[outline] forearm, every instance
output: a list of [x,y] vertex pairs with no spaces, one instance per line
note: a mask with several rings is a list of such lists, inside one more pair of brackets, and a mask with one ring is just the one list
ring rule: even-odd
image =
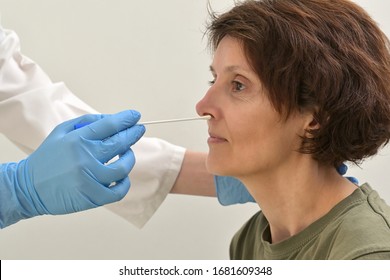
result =
[[3,38],[0,42],[0,133],[3,134],[25,152],[30,153],[38,147],[56,125],[65,121],[84,114],[97,112],[78,98],[62,83],[53,83],[46,73],[33,61],[21,53],[20,42],[16,33],[12,31],[2,29],[0,25],[0,34]]
[[204,196],[216,196],[216,194],[214,182],[213,175],[208,172],[206,168],[206,160],[207,154],[205,153],[189,151],[187,150],[185,154],[182,166],[179,174],[172,189],[171,188],[171,193],[178,194],[182,194]]

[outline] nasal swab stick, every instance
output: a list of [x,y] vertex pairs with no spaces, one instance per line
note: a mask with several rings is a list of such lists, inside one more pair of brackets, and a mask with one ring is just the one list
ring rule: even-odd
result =
[[[211,119],[211,117],[210,115],[206,115],[206,116],[197,117],[185,118],[176,119],[162,120],[152,121],[140,122],[136,124],[144,125],[148,125],[165,123],[180,122],[195,120],[207,120]],[[74,129],[78,129],[91,123],[82,123],[74,125]]]
[[165,123],[180,122],[196,120],[208,120],[212,117],[210,115],[206,115],[206,116],[197,117],[185,118],[176,119],[162,120],[152,121],[140,122],[137,124],[144,125],[158,124]]

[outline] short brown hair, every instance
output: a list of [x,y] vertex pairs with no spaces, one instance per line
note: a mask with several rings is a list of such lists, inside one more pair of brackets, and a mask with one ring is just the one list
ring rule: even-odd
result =
[[326,164],[338,165],[347,160],[358,164],[365,158],[376,154],[379,148],[388,143],[390,135],[390,60],[388,39],[368,14],[359,6],[347,0],[263,0],[239,2],[232,10],[220,15],[211,12],[212,19],[207,28],[211,48],[215,50],[224,36],[229,35],[241,41],[248,61],[263,83],[269,98],[276,110],[287,118],[293,111],[313,110],[315,119],[321,126],[317,129],[309,131],[310,137],[304,137],[300,152],[312,154],[315,159]]

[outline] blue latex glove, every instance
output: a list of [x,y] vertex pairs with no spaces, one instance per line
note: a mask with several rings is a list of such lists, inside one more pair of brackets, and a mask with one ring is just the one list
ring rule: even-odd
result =
[[[58,125],[37,150],[26,159],[19,162],[0,165],[0,227],[2,228],[23,219],[46,214],[65,214],[85,210],[120,200],[125,196],[131,186],[128,175],[135,163],[134,154],[130,148],[145,132],[144,126],[135,125],[140,117],[140,113],[133,111],[126,111],[111,115],[87,115]],[[75,125],[81,123],[92,123],[84,127],[74,130]],[[105,164],[117,155],[120,155],[118,160]]]
[[[216,186],[216,190],[218,201],[219,199],[220,204],[226,206],[236,204],[241,204],[249,202],[255,202],[254,198],[250,194],[244,185],[237,179],[232,177],[214,176],[214,181]],[[337,170],[341,175],[345,175],[348,169],[348,168],[344,163],[337,168]],[[358,184],[358,180],[353,177],[345,177],[355,184]]]
[[216,188],[217,197],[220,204],[226,206],[236,204],[241,204],[249,202],[255,202],[254,198],[251,195],[243,184],[237,179],[233,177],[219,176],[214,176],[214,180]]
[[[345,175],[347,173],[348,169],[347,165],[343,164],[341,164],[337,169],[338,173],[341,175]],[[357,179],[358,178],[352,177],[347,176],[346,178],[353,183],[357,185],[359,184],[359,183]]]

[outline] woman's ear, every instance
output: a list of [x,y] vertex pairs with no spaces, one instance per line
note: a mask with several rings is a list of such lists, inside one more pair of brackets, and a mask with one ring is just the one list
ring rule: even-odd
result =
[[319,123],[314,117],[314,115],[312,119],[310,122],[307,127],[308,130],[316,130],[320,128],[320,124]]
[[317,130],[320,128],[320,124],[315,115],[315,112],[308,114],[307,117],[305,125],[305,137],[308,138],[312,138],[312,132]]

